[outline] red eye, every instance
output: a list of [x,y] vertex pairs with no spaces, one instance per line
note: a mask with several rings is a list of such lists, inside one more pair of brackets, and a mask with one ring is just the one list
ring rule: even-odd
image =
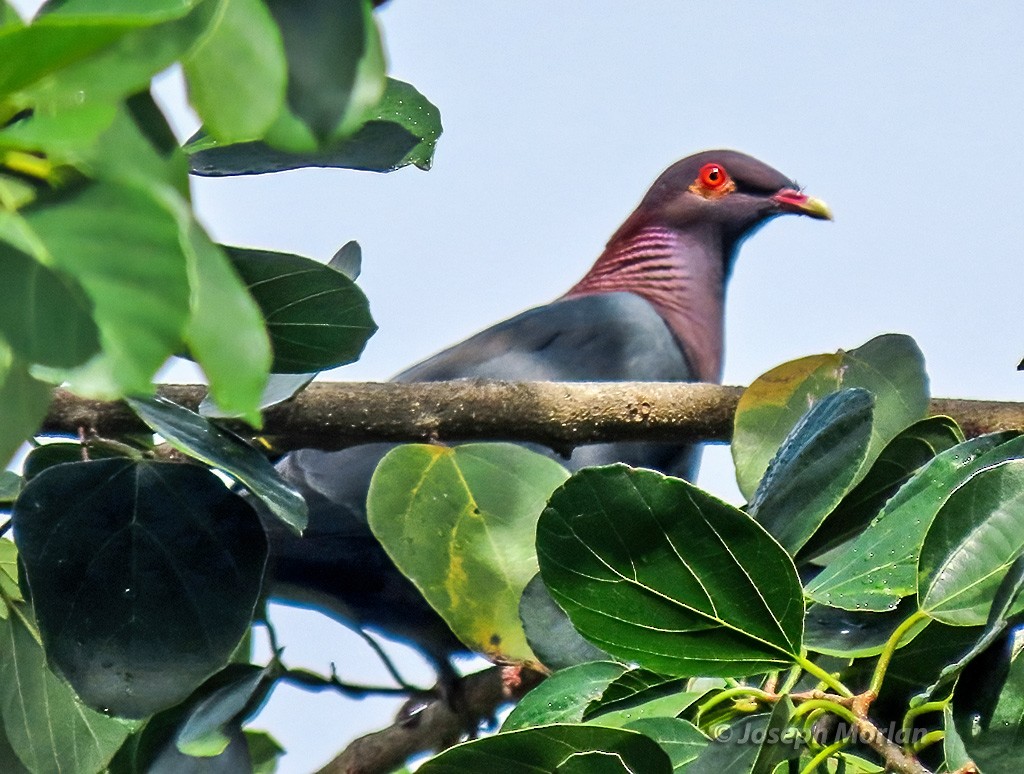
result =
[[721,165],[714,163],[708,163],[702,167],[699,173],[699,180],[701,185],[707,189],[714,190],[720,189],[728,182],[729,178],[725,170]]

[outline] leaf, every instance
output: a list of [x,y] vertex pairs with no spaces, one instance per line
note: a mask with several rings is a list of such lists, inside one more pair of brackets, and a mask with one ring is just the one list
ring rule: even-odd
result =
[[353,240],[344,244],[335,254],[328,263],[329,267],[343,274],[353,281],[357,280],[358,277],[361,272],[362,254],[361,248],[358,242]]
[[142,717],[182,701],[194,688],[227,663],[240,639],[247,632],[260,591],[267,547],[260,521],[246,501],[230,492],[211,472],[193,465],[112,460],[57,465],[41,473],[26,486],[14,509],[13,520],[28,584],[47,653],[86,703],[125,717]]
[[746,511],[766,528],[793,556],[810,539],[828,515],[840,502],[850,489],[864,461],[871,435],[874,401],[871,393],[859,388],[850,388],[828,395],[813,405],[791,430],[769,465]]
[[228,726],[237,721],[246,709],[251,706],[258,693],[265,693],[272,683],[268,682],[269,668],[262,668],[247,664],[231,682],[214,691],[191,708],[176,736],[177,749],[183,754],[196,757],[215,757],[226,750],[231,741],[228,731]]
[[0,504],[8,504],[13,502],[17,497],[23,484],[23,478],[12,470],[2,470],[0,473]]
[[466,444],[452,448],[421,444],[396,447],[380,461],[371,481],[366,505],[370,528],[401,572],[410,579],[463,643],[490,658],[505,662],[534,661],[518,616],[519,600],[527,583],[537,571],[534,537],[536,520],[550,494],[569,474],[549,458],[512,444]]
[[952,708],[948,703],[943,709],[943,752],[946,771],[960,771],[971,761],[954,721]]
[[277,770],[278,759],[287,752],[268,732],[245,729],[245,736],[248,748],[253,774],[274,774]]
[[297,490],[284,480],[269,461],[259,452],[192,411],[161,397],[128,399],[128,403],[145,423],[179,451],[227,473],[239,481],[263,502],[273,514],[297,532],[301,532],[307,521],[308,511],[305,501]]
[[268,0],[268,6],[280,30],[288,63],[287,102],[296,115],[321,140],[346,137],[362,124],[367,114],[380,100],[385,88],[385,69],[383,49],[371,6],[364,0]]
[[0,285],[0,334],[16,354],[25,361],[57,367],[72,367],[84,362],[99,350],[99,334],[92,317],[92,304],[75,281],[63,273],[48,268],[27,254],[0,241],[0,261],[3,265],[3,281]]
[[709,740],[696,726],[683,719],[671,717],[662,717],[658,718],[642,718],[625,725],[625,729],[637,731],[655,740],[668,755],[676,772],[682,771],[691,763],[698,758],[703,750],[707,747]]
[[[984,774],[1015,774],[1019,769],[1019,762],[1024,754],[1024,662],[1018,650],[1012,659],[1006,679],[987,724],[976,734],[963,733],[968,729],[958,729],[948,720],[945,727],[959,731],[953,743],[953,760],[968,758],[976,763]],[[958,750],[957,739],[960,743]]]
[[865,458],[869,463],[874,460],[887,443],[906,427],[924,416],[928,403],[928,384],[922,355],[915,342],[908,336],[889,334],[873,339],[855,350],[807,357],[778,366],[760,377],[749,386],[738,403],[731,449],[736,467],[738,484],[745,497],[751,497],[775,453],[790,430],[811,405],[825,396],[843,388],[863,387],[875,396],[875,410],[871,441]]
[[[191,310],[185,336],[190,352],[202,366],[210,385],[209,395],[230,415],[243,417],[251,426],[261,426],[260,410],[272,357],[270,340],[259,308],[222,250],[210,240],[198,225],[193,223],[189,232],[189,241],[186,254],[192,291]],[[231,320],[231,325],[223,325],[224,320]]]
[[222,0],[218,12],[206,34],[182,62],[190,101],[203,121],[206,131],[221,141],[232,142],[258,139],[271,126],[283,106],[287,79],[287,64],[281,35],[266,5],[260,0]]
[[[880,655],[889,638],[913,611],[906,600],[897,609],[887,612],[871,612],[851,611],[814,604],[808,606],[805,626],[804,643],[809,651],[844,658],[860,658]],[[925,618],[900,640],[905,646],[929,623]]]
[[793,705],[787,696],[775,704],[771,712],[745,717],[730,725],[713,730],[710,742],[694,763],[691,770],[698,772],[727,772],[731,774],[770,774],[780,762],[799,757],[802,740],[796,739],[787,742],[783,740],[782,733],[788,725],[793,712]]
[[411,164],[425,171],[431,167],[436,144],[442,130],[439,110],[411,85],[389,78],[384,96],[364,125],[349,138],[304,151],[276,149],[265,143],[257,142],[223,145],[198,133],[187,142],[186,152],[190,153],[193,173],[206,176],[261,174],[311,166],[344,168],[380,172],[390,172]]
[[17,119],[0,130],[0,147],[4,147],[44,153],[51,163],[73,163],[77,161],[82,148],[95,143],[103,132],[109,128],[117,113],[116,106],[105,103],[95,104],[84,104],[54,113],[35,111]]
[[902,597],[915,593],[917,586],[917,561],[927,531],[935,515],[953,491],[977,471],[1006,459],[1024,454],[1024,437],[1015,438],[1013,433],[995,433],[973,439],[943,452],[927,464],[890,499],[880,515],[807,586],[806,593],[818,603],[851,610],[881,611],[892,610]]
[[15,544],[8,539],[0,538],[0,619],[8,618],[10,612],[6,601],[19,602],[24,601],[21,593],[18,580],[17,551]]
[[[258,407],[261,411],[289,400],[302,390],[315,379],[319,372],[300,374],[283,374],[269,373],[265,386],[259,398]],[[198,410],[199,415],[210,419],[217,419],[236,418],[238,414],[223,409],[207,394],[200,403]]]
[[501,727],[501,731],[505,732],[554,723],[581,722],[588,708],[595,702],[599,701],[609,686],[631,668],[626,665],[607,661],[595,661],[566,668],[556,672],[530,691],[513,709]]
[[108,183],[94,183],[71,195],[45,205],[35,205],[25,210],[25,220],[45,247],[45,255],[39,258],[77,279],[93,303],[93,316],[99,329],[105,361],[99,375],[71,378],[75,390],[93,397],[117,397],[123,392],[145,393],[151,391],[151,376],[179,346],[189,311],[189,287],[186,262],[180,241],[177,213],[153,191]]
[[992,601],[984,628],[977,642],[962,656],[955,662],[944,667],[937,680],[924,691],[925,696],[936,696],[941,689],[953,682],[969,663],[996,642],[1008,625],[1008,619],[1024,588],[1024,556],[1018,556],[1001,581]]
[[580,633],[612,655],[668,675],[746,676],[788,665],[801,651],[804,611],[800,587],[792,560],[761,526],[744,513],[684,481],[621,465],[582,469],[554,493],[537,526],[537,552],[544,583]]
[[829,515],[816,533],[803,547],[798,555],[798,560],[819,555],[860,534],[896,492],[926,464],[940,453],[964,441],[964,436],[956,422],[949,417],[933,416],[917,422],[904,430],[884,448],[866,475]]
[[[493,774],[497,769],[504,774],[536,774],[540,772],[610,772],[654,774],[670,774],[672,766],[668,757],[653,740],[639,733],[590,725],[549,725],[504,733],[460,744],[427,761],[417,770],[422,774]],[[600,753],[602,766],[595,770],[594,759],[581,757],[588,752]]]
[[553,671],[577,664],[595,661],[611,660],[609,655],[586,640],[575,630],[565,613],[554,601],[538,572],[527,584],[520,599],[519,615],[529,647],[544,666]]
[[0,338],[0,465],[5,466],[24,441],[36,432],[48,409],[51,397],[51,388],[30,375],[25,364],[13,356]]
[[0,620],[0,709],[8,741],[22,763],[33,772],[79,772],[102,771],[132,730],[131,725],[91,710],[80,703],[69,685],[48,669],[42,649],[20,615],[13,615],[7,621]]
[[[918,565],[918,597],[920,608],[931,617],[951,625],[970,626],[984,624],[994,596],[1009,568],[1024,550],[1024,460],[1009,460],[976,474],[955,491],[937,513],[925,538]],[[1017,604],[1011,610],[1019,612],[1024,606]]]
[[367,299],[360,289],[345,275],[311,259],[291,254],[227,247],[228,256],[262,310],[274,353],[272,371],[279,373],[306,373],[349,363],[357,359],[370,336],[377,330],[370,315]]

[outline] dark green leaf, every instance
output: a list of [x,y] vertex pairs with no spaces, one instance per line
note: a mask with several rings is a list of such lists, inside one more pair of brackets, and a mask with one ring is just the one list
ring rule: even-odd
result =
[[[952,625],[969,626],[984,624],[996,592],[1010,567],[1024,550],[1024,520],[1020,517],[1024,508],[1024,460],[1010,460],[978,473],[956,490],[937,513],[925,538],[918,565],[918,600],[922,610],[931,617]],[[1006,613],[1023,609],[1019,603]]]
[[79,462],[89,459],[101,459],[126,456],[125,454],[103,447],[85,448],[80,442],[72,442],[57,441],[42,444],[29,452],[24,461],[23,471],[26,481],[29,481],[44,470],[55,465],[73,462]]
[[788,697],[776,703],[771,713],[761,714],[745,717],[730,725],[716,729],[712,733],[711,741],[694,763],[691,770],[697,772],[718,772],[732,774],[770,774],[780,762],[799,756],[801,743],[799,739],[782,741],[782,732],[787,728],[794,707]]
[[564,611],[555,603],[538,572],[526,585],[519,604],[519,614],[529,646],[541,663],[549,669],[556,670],[577,664],[611,659],[609,655],[586,640],[575,630]]
[[325,265],[304,257],[283,253],[227,247],[228,255],[261,309],[270,335],[274,356],[272,371],[280,373],[305,373],[345,364],[357,359],[368,339],[376,330],[365,296],[349,278]]
[[145,423],[180,451],[213,467],[219,468],[241,482],[268,507],[273,514],[298,532],[304,528],[307,520],[307,506],[300,493],[281,477],[270,462],[259,452],[197,414],[163,398],[158,397],[147,399],[129,399],[129,404]]
[[[20,615],[12,615],[7,621],[0,620],[0,711],[9,745],[27,768],[34,772],[89,772],[102,771],[131,731],[130,725],[96,712],[80,703],[69,685],[48,669],[42,648]],[[27,608],[22,608],[22,615],[29,615]]]
[[[191,354],[201,365],[210,383],[209,395],[231,416],[240,416],[256,428],[261,424],[260,409],[272,356],[270,340],[259,308],[222,250],[212,242],[197,224],[192,223],[186,254],[192,291],[190,316],[185,337]],[[222,324],[229,319],[230,325]]]
[[388,78],[387,90],[379,105],[372,111],[370,119],[350,138],[329,144],[319,150],[285,151],[260,142],[219,145],[215,140],[198,135],[190,139],[186,149],[191,155],[192,170],[195,174],[210,176],[257,174],[289,170],[307,166],[336,167],[381,172],[389,172],[411,164],[425,170],[431,167],[436,144],[442,130],[439,110],[409,84]]
[[874,400],[870,392],[860,388],[850,388],[833,393],[821,399],[800,419],[787,436],[769,465],[747,510],[761,524],[792,554],[796,554],[848,492],[863,464],[871,436]]
[[862,532],[889,500],[915,473],[937,455],[964,441],[964,436],[956,422],[948,417],[932,416],[917,422],[904,430],[884,448],[866,475],[826,519],[824,523],[798,554],[798,560],[816,556],[836,547]]
[[269,686],[267,681],[268,669],[245,664],[243,670],[229,683],[217,689],[196,704],[188,713],[176,736],[176,744],[179,751],[189,756],[204,757],[218,756],[226,750],[231,740],[230,731],[234,728],[245,710],[251,707],[258,693],[264,693]]
[[379,32],[369,3],[364,0],[268,0],[268,6],[280,30],[288,65],[287,102],[296,115],[321,141],[346,137],[363,124],[368,112],[380,101],[385,87],[384,56]]
[[24,441],[35,433],[45,415],[51,399],[51,388],[30,375],[26,364],[13,356],[0,338],[0,466],[4,467]]
[[556,672],[529,692],[513,709],[501,727],[502,732],[512,731],[530,727],[554,723],[581,722],[588,708],[602,697],[609,686],[631,668],[625,665],[606,661],[597,661],[573,666]]
[[0,260],[3,266],[3,281],[0,285],[0,333],[17,355],[27,362],[59,367],[79,366],[99,350],[99,334],[92,317],[92,304],[74,280],[61,272],[48,268],[27,254],[0,241]]
[[1009,672],[989,722],[978,736],[963,735],[962,739],[967,754],[981,769],[984,774],[1017,774],[1020,769],[1020,762],[1024,754],[1024,660],[1018,652],[1011,663]]
[[974,646],[955,662],[945,667],[936,681],[924,691],[925,696],[936,697],[941,689],[953,682],[969,663],[996,642],[1007,627],[1008,619],[1024,587],[1024,556],[1018,556],[1003,578],[994,596],[983,631]]
[[568,476],[564,468],[546,457],[513,444],[468,444],[452,448],[433,445],[404,445],[391,450],[379,463],[368,490],[367,511],[370,528],[403,574],[408,576],[460,639],[475,650],[506,663],[536,660],[527,643],[518,614],[521,592],[538,570],[533,538],[536,521],[552,491]]
[[598,752],[612,768],[594,769],[595,759],[585,759],[579,763],[583,768],[576,771],[613,772],[624,774],[671,774],[672,766],[668,757],[653,740],[639,733],[590,725],[552,725],[503,733],[457,745],[425,763],[418,771],[422,774],[494,774],[497,765],[502,774],[537,774],[541,772],[564,772],[581,753]]
[[943,751],[946,771],[959,771],[971,761],[954,721],[952,707],[947,704],[943,709],[943,729],[945,733],[943,740]]
[[917,587],[917,563],[925,535],[937,512],[953,491],[977,471],[1003,460],[1024,455],[1024,437],[1017,438],[1011,433],[995,433],[970,440],[944,452],[928,463],[889,500],[881,514],[806,587],[807,594],[819,603],[851,610],[884,611],[893,609],[901,598],[914,593]]
[[12,516],[26,576],[48,655],[88,704],[128,717],[142,717],[179,702],[212,673],[223,667],[248,629],[261,586],[267,542],[256,513],[209,471],[193,465],[136,462],[114,459],[50,467],[26,485]]
[[641,718],[628,724],[623,728],[640,732],[656,741],[668,755],[676,772],[682,771],[701,754],[710,741],[697,727],[685,720],[673,717],[658,717],[656,718]]
[[745,676],[788,665],[801,651],[804,609],[799,583],[792,560],[764,529],[746,514],[681,480],[621,465],[580,470],[553,495],[537,526],[537,548],[542,576],[552,595],[584,636],[613,655],[670,675]]
[[[807,610],[804,639],[805,645],[812,652],[847,658],[856,658],[872,656],[880,654],[889,638],[899,626],[916,608],[909,599],[901,602],[897,609],[887,612],[870,612],[852,611],[815,604],[810,605]],[[903,637],[902,643],[907,643],[928,625],[926,619]]]
[[[227,143],[258,139],[271,126],[283,106],[287,77],[287,66],[281,34],[262,0],[222,0],[220,12],[198,44],[183,61],[190,101],[203,121],[206,131],[219,140]],[[314,44],[323,37],[317,34],[312,36]]]
[[887,443],[906,427],[924,416],[928,403],[927,379],[922,355],[915,342],[908,336],[889,334],[875,338],[854,350],[803,358],[777,367],[758,378],[744,393],[738,404],[731,448],[737,471],[737,480],[744,496],[751,497],[782,441],[812,403],[840,389],[851,387],[864,387],[876,397],[871,441],[866,459],[869,463],[875,459]]

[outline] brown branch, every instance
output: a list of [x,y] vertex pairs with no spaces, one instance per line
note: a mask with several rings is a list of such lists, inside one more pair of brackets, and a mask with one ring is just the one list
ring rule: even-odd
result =
[[518,700],[543,679],[542,673],[520,667],[492,667],[467,676],[460,683],[459,701],[464,713],[455,712],[446,700],[436,700],[412,716],[398,720],[392,726],[356,739],[334,759],[320,770],[317,774],[385,774],[404,764],[405,760],[415,754],[433,750],[439,751],[456,743],[465,732],[465,718],[491,718],[502,705]]
[[[323,382],[313,384],[293,399],[267,410],[262,434],[278,452],[307,447],[331,450],[372,441],[492,440],[533,441],[563,452],[585,443],[631,440],[672,441],[729,441],[733,415],[743,388],[703,384],[655,383],[597,383],[513,382],[461,380],[416,384]],[[106,438],[147,430],[125,404],[86,400],[58,389],[42,429],[42,434],[77,435],[80,429]],[[970,437],[995,430],[1024,429],[1024,403],[938,399],[932,401],[932,412],[953,416]],[[159,393],[195,410],[207,391],[201,385],[162,385]],[[235,422],[228,425],[244,436],[256,435],[245,423]]]

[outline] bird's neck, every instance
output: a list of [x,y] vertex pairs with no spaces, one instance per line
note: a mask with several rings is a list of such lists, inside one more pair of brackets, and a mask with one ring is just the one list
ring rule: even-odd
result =
[[705,238],[698,238],[663,227],[648,226],[626,235],[616,235],[589,271],[565,296],[570,297],[612,292],[631,292],[647,300],[666,322],[680,343],[695,374],[703,382],[719,382],[721,377],[723,347],[725,264],[723,246]]

